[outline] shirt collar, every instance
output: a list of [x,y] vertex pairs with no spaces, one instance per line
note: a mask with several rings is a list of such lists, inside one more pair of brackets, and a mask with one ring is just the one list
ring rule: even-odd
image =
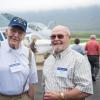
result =
[[53,55],[55,58],[61,59],[70,52],[71,48],[69,45],[65,50],[60,53],[56,54],[54,52]]
[[6,51],[9,52],[14,52],[15,51],[17,53],[21,54],[25,54],[23,48],[23,44],[20,45],[20,48],[16,49],[18,50],[15,50],[11,48],[10,47],[7,40],[5,41]]

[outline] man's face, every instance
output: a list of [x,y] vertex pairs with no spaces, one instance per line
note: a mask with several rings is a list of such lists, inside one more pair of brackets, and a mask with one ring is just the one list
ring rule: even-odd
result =
[[54,30],[52,33],[51,38],[51,42],[55,53],[59,53],[64,50],[66,50],[64,49],[68,46],[69,42],[69,37],[66,31],[62,29],[56,29],[58,30]]
[[7,39],[8,37],[8,42],[11,48],[15,49],[19,47],[20,44],[24,37],[25,33],[19,28],[9,27],[6,31]]

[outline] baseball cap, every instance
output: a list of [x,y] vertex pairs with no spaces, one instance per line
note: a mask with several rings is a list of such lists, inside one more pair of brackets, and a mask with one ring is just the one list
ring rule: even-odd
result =
[[8,26],[12,27],[17,26],[21,28],[24,32],[26,32],[27,26],[27,21],[19,17],[13,17]]

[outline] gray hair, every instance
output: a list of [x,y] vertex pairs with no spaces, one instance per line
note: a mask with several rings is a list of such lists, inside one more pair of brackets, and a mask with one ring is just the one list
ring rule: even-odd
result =
[[65,31],[70,38],[71,34],[71,33],[68,27],[66,26],[60,25],[58,25],[54,27],[52,31],[55,31],[57,29],[61,29],[65,30]]
[[96,39],[96,35],[90,35],[90,39]]

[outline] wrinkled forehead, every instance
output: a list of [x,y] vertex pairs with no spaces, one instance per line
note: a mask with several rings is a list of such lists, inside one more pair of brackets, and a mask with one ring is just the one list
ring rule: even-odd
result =
[[61,34],[66,35],[70,35],[70,32],[68,28],[63,26],[58,26],[54,27],[54,29],[52,30],[52,34]]

